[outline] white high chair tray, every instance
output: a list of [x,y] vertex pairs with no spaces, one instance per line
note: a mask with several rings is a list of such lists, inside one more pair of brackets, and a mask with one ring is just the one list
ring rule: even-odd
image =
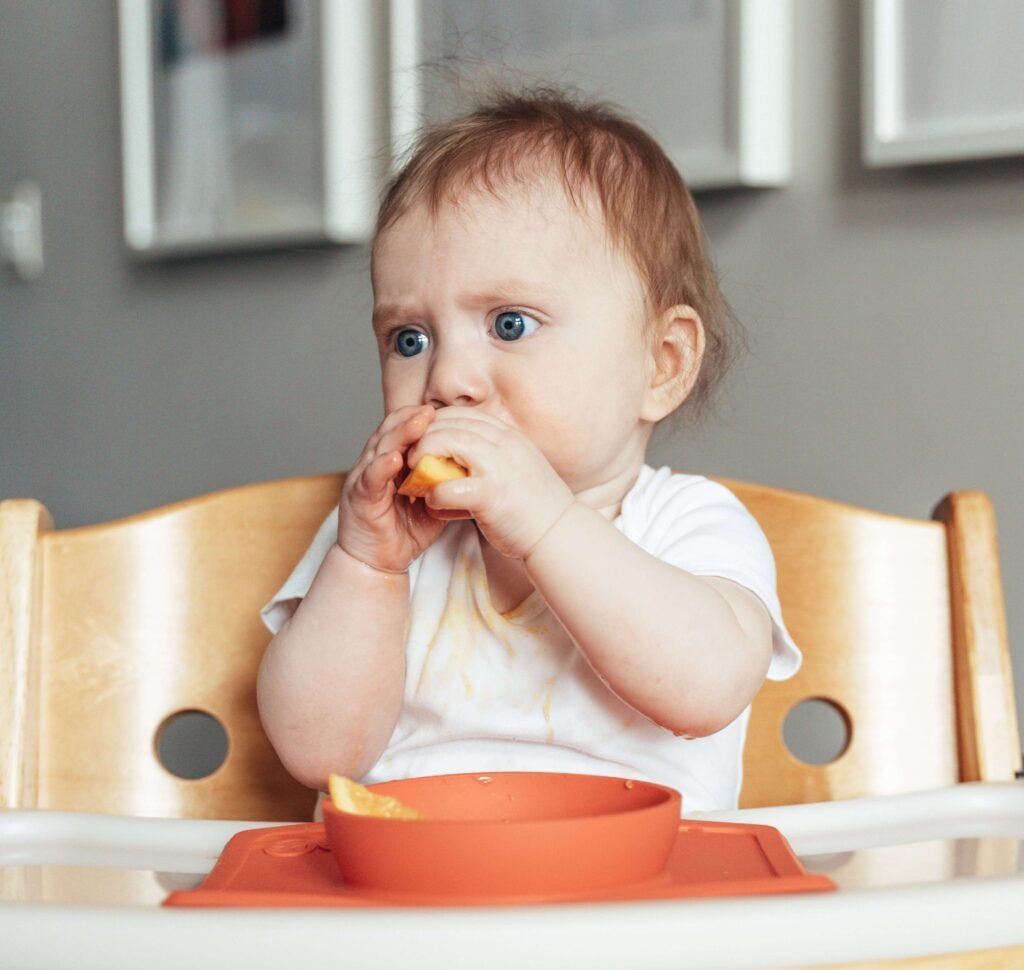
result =
[[717,899],[477,908],[306,910],[216,910],[160,908],[159,903],[171,890],[198,885],[234,832],[267,823],[123,818],[72,813],[0,811],[0,963],[4,968],[43,967],[167,968],[176,967],[304,967],[431,968],[528,967],[649,968],[798,966],[1024,946],[1024,784],[968,784],[942,790],[881,798],[710,814],[706,818],[774,825],[782,831],[809,870],[827,873],[841,888],[834,893]]

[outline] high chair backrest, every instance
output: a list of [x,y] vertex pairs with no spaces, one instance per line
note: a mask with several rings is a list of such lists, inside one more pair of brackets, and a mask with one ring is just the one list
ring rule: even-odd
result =
[[[0,629],[0,805],[94,811],[126,815],[286,820],[311,818],[315,794],[294,782],[282,767],[260,728],[255,698],[255,675],[269,636],[258,615],[259,608],[279,588],[340,493],[341,475],[323,475],[269,482],[214,493],[123,520],[90,527],[54,531],[47,511],[31,499],[0,502],[0,587],[4,601]],[[183,779],[166,770],[156,754],[160,731],[174,716],[191,710],[213,715],[228,732],[227,758],[208,778]]]
[[[935,509],[932,520],[901,518],[793,492],[725,480],[761,524],[775,553],[785,623],[805,656],[801,670],[790,681],[767,683],[753,704],[744,761],[741,807],[809,802],[905,792],[976,780],[1010,780],[1022,766],[993,509],[985,494],[970,491],[949,493]],[[794,757],[785,744],[782,727],[789,712],[808,699],[827,701],[845,722],[848,741],[838,758],[825,764],[808,764]]]
[[[269,638],[257,611],[283,581],[340,493],[343,475],[320,475],[239,487],[98,526],[54,531],[47,510],[30,499],[0,504],[0,805],[95,811],[119,814],[260,819],[308,819],[316,796],[286,775],[261,730],[255,703],[255,673]],[[727,481],[760,521],[775,550],[785,619],[805,655],[802,670],[789,682],[767,685],[754,703],[749,732],[742,803],[749,806],[882,794],[973,780],[1010,778],[1021,763],[991,506],[979,493],[953,493],[937,509],[938,522],[901,519],[781,490]],[[215,716],[228,733],[228,752],[222,767],[204,779],[181,779],[165,769],[157,757],[158,737],[172,717],[190,710]],[[783,743],[782,724],[791,708],[807,698],[827,698],[843,712],[852,732],[846,751],[830,765],[808,765],[794,758]]]

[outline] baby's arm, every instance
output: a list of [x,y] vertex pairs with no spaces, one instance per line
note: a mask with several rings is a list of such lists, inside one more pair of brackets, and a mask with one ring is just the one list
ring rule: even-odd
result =
[[258,674],[257,695],[261,719],[269,739],[289,772],[308,787],[324,788],[330,771],[358,779],[374,764],[386,746],[399,716],[405,680],[405,640],[409,606],[408,565],[439,535],[444,523],[429,516],[422,504],[396,500],[394,478],[404,470],[404,455],[434,418],[432,408],[403,408],[389,415],[371,439],[346,480],[339,505],[339,538],[329,551],[305,599],[268,647]]
[[684,736],[705,736],[734,721],[752,699],[762,683],[770,662],[772,629],[767,610],[755,595],[728,580],[698,577],[662,561],[633,543],[599,512],[578,501],[542,453],[521,433],[477,409],[446,408],[410,453],[411,463],[426,453],[449,456],[471,472],[470,477],[439,484],[426,499],[433,509],[468,509],[491,545],[504,555],[523,561],[530,579],[600,677],[612,691],[651,720]]
[[576,500],[523,560],[532,582],[603,681],[619,697],[657,723],[681,735],[696,737],[709,735],[731,723],[753,699],[764,679],[771,656],[772,624],[766,608],[753,593],[725,579],[695,576],[656,558],[632,542],[599,513]]
[[405,630],[408,612],[409,586],[408,575],[383,573],[355,559],[336,544],[331,547],[311,587],[296,612],[272,640],[260,667],[257,688],[258,704],[264,729],[287,770],[299,781],[312,788],[324,789],[329,771],[358,779],[373,765],[385,747],[398,717],[403,695],[405,668]]

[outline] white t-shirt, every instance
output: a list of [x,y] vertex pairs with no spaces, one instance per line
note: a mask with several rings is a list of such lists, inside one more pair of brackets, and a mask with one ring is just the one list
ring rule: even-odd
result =
[[[649,780],[669,785],[683,792],[685,812],[735,808],[742,780],[742,751],[750,709],[721,731],[699,740],[676,737],[620,700],[602,683],[536,591],[510,613],[499,614],[490,603],[478,532],[472,521],[456,521],[410,566],[411,614],[407,645],[407,671],[403,709],[385,752],[363,780],[369,782],[445,773],[523,770],[577,772]],[[728,578],[752,591],[765,604],[773,620],[773,652],[768,678],[779,681],[795,674],[802,658],[784,625],[777,596],[773,555],[757,522],[728,489],[705,478],[644,466],[624,501],[614,526],[649,553],[690,573]],[[325,522],[290,578],[261,614],[269,628],[276,633],[304,596],[337,534],[337,510]]]

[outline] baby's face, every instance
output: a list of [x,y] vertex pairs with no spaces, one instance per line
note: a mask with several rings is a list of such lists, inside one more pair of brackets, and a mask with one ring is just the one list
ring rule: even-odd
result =
[[528,186],[511,185],[497,197],[484,191],[467,194],[432,217],[424,205],[414,206],[379,237],[374,256],[374,328],[378,339],[386,411],[410,404],[478,407],[529,435],[574,492],[601,488],[637,472],[652,425],[640,418],[651,370],[650,346],[645,338],[643,289],[631,262],[612,248],[599,213],[581,213],[553,179]]

